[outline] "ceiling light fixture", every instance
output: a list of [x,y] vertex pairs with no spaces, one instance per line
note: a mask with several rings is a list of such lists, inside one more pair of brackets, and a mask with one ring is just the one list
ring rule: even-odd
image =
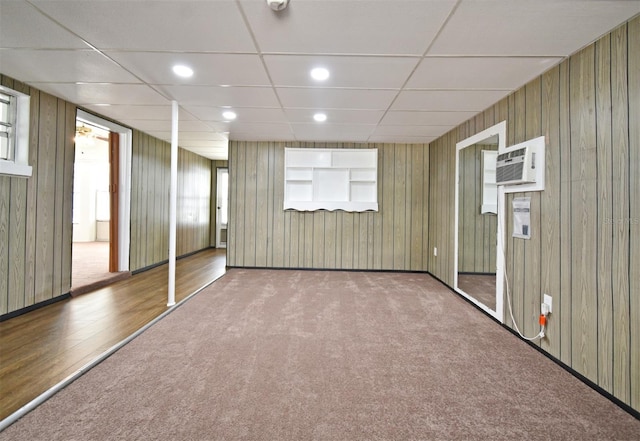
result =
[[174,65],[173,68],[173,72],[177,75],[184,78],[188,78],[192,76],[194,72],[193,71],[190,67],[183,65]]
[[323,113],[315,113],[313,117],[315,121],[319,122],[323,122],[326,121],[327,117],[327,115]]
[[315,68],[311,70],[310,74],[312,78],[318,81],[323,81],[329,78],[330,74],[329,70],[325,68],[319,67],[320,68]]
[[237,116],[235,112],[231,111],[225,111],[222,116],[226,120],[234,120]]

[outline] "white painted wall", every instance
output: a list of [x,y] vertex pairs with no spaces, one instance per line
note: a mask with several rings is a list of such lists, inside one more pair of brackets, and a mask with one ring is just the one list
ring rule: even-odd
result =
[[[79,136],[76,140],[76,152],[74,170],[73,230],[73,242],[89,242],[97,240],[97,222],[99,212],[104,212],[104,206],[100,211],[97,205],[98,199],[98,192],[108,192],[109,180],[109,167],[108,142]],[[106,199],[106,213],[100,216],[101,220],[108,220],[108,196]]]

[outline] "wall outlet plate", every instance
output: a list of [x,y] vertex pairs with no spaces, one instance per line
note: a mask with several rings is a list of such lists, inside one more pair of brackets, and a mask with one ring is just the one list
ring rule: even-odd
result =
[[546,294],[544,294],[543,299],[543,303],[547,305],[548,305],[548,312],[551,313],[552,313],[552,298],[550,295]]

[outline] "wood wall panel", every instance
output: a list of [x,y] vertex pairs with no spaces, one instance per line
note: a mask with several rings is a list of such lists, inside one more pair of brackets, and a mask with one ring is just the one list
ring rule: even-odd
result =
[[0,281],[0,315],[13,312],[40,302],[48,301],[68,293],[70,288],[71,264],[71,195],[70,184],[72,175],[69,171],[73,164],[73,134],[75,130],[75,106],[32,88],[8,77],[0,75],[0,83],[31,96],[30,108],[29,163],[32,167],[32,176],[28,178],[0,176]]
[[611,36],[607,35],[595,44],[595,77],[596,131],[597,180],[596,184],[597,212],[597,236],[596,245],[599,251],[597,255],[597,309],[598,361],[597,371],[599,385],[610,393],[612,390],[613,343],[612,326],[613,314],[612,305],[612,250],[613,231],[612,224],[605,219],[612,219],[612,161],[611,78]]
[[0,306],[1,313],[12,311],[24,305],[25,291],[25,282],[24,273],[26,266],[25,257],[27,220],[26,203],[27,181],[24,179],[6,178],[10,180],[10,191],[8,237],[8,260],[7,295],[4,300],[4,304]]
[[[519,328],[529,335],[535,335],[542,293],[553,296],[553,310],[542,349],[636,410],[640,410],[640,245],[640,54],[640,17],[636,17],[493,106],[494,118],[488,113],[467,122],[430,144],[429,238],[431,247],[438,246],[438,256],[428,258],[430,272],[452,287],[452,225],[448,220],[453,214],[453,198],[443,197],[448,188],[454,188],[455,178],[448,165],[455,159],[455,143],[505,118],[507,122],[507,146],[542,135],[546,136],[546,188],[544,192],[517,193],[507,198],[505,265],[513,299],[514,313]],[[509,210],[512,198],[529,195],[532,199],[532,240],[526,241],[511,238],[512,222]],[[505,324],[513,328],[505,302]]]
[[613,293],[612,306],[613,312],[612,325],[613,347],[613,394],[626,403],[630,403],[630,336],[628,332],[630,315],[629,278],[629,229],[625,223],[616,221],[622,219],[630,219],[629,210],[629,141],[629,108],[627,98],[628,94],[627,55],[628,48],[626,26],[612,32],[611,70],[612,80],[611,94],[612,98],[612,156],[613,160],[612,169],[612,216],[610,220],[613,229],[612,248],[612,285]]
[[[130,270],[138,271],[168,260],[170,164],[170,144],[133,129],[132,144],[132,177]],[[212,171],[212,161],[188,151],[178,148],[178,167],[176,252],[179,257],[202,249],[210,247],[212,195],[211,191]]]
[[631,393],[631,405],[636,409],[640,409],[640,196],[640,72],[640,16],[628,24],[628,46],[629,122],[629,173],[630,217],[624,222],[629,224],[630,236],[629,278],[630,284],[630,309]]
[[574,369],[592,381],[597,381],[597,344],[597,288],[596,284],[597,256],[596,242],[597,238],[597,207],[596,184],[597,174],[596,159],[595,82],[594,74],[595,56],[594,44],[574,56],[570,60],[571,138],[571,169],[572,191],[571,216],[572,230],[571,234],[572,252],[572,272],[573,314],[572,319],[573,333],[572,356]]
[[[0,176],[0,272],[9,276],[9,235],[11,188],[11,179],[7,176]],[[8,302],[9,292],[8,285],[9,277],[4,277],[0,279],[0,311],[6,311]]]
[[[524,241],[524,259],[527,270],[524,275],[523,303],[524,331],[527,335],[536,335],[539,329],[538,321],[542,299],[540,287],[541,264],[540,260],[541,246],[541,229],[540,192],[531,192],[524,194],[531,199],[531,214],[530,224],[531,238]],[[525,86],[525,125],[524,140],[534,138],[542,134],[542,82],[538,77]]]
[[[421,222],[428,209],[423,206],[427,201],[429,182],[421,169],[413,174],[413,158],[419,158],[420,164],[429,162],[422,159],[428,152],[426,145],[383,144],[353,144],[301,143],[297,145],[269,142],[230,142],[230,172],[234,187],[232,191],[228,266],[260,266],[299,268],[412,270],[425,271],[427,266],[423,244],[427,243],[423,238],[428,236],[426,219]],[[283,210],[284,146],[305,148],[378,148],[379,168],[378,182],[379,212],[355,213],[336,211],[297,212]]]
[[[571,237],[571,161],[570,132],[569,65],[569,61],[565,61],[560,66],[559,110],[560,114],[560,140],[556,149],[560,151],[560,223],[559,227],[560,231],[560,241],[560,280],[561,290],[559,296],[560,311],[555,311],[553,321],[560,323],[560,359],[567,365],[572,366],[572,292],[571,288],[572,278],[572,255],[571,250],[572,242],[565,239]],[[549,150],[555,148],[547,140]]]
[[57,99],[50,95],[42,93],[40,97],[40,122],[39,145],[46,145],[52,147],[44,149],[39,149],[38,156],[39,171],[37,177],[37,183],[39,200],[36,209],[36,242],[35,263],[38,270],[35,281],[35,303],[41,302],[53,297],[53,291],[54,234],[55,212],[55,174],[58,113]]
[[[555,296],[556,305],[560,304],[559,296],[562,291],[558,269],[560,265],[560,223],[560,207],[561,195],[560,191],[561,185],[561,154],[558,148],[546,148],[545,171],[546,190],[540,194],[540,212],[547,214],[540,220],[540,228],[541,248],[540,253],[541,259],[540,288],[542,293],[560,293]],[[556,67],[542,76],[542,95],[541,112],[542,126],[541,130],[545,137],[547,146],[555,146],[560,145],[560,121],[559,104],[560,68]],[[548,337],[541,342],[541,346],[555,357],[560,359],[560,320],[553,320],[548,323]],[[554,313],[554,318],[561,316]]]
[[[65,118],[64,129],[66,134],[62,146],[65,150],[64,157],[64,162],[62,166],[58,165],[62,170],[63,190],[64,195],[73,195],[73,172],[75,160],[75,142],[76,106],[66,101],[65,106]],[[72,243],[73,227],[72,219],[73,213],[73,197],[64,197],[62,208],[62,246],[61,251],[62,255],[61,292],[65,293],[70,291],[72,280],[72,247],[67,245]]]
[[[0,83],[31,96],[30,108],[29,161],[33,171],[30,178],[0,176],[0,316],[32,306],[38,303],[52,300],[69,293],[71,285],[72,199],[76,106],[5,76],[0,75]],[[167,260],[168,235],[169,144],[134,129],[132,139],[131,239],[130,268],[135,271]],[[211,160],[181,150],[181,165],[183,184],[178,193],[178,211],[186,214],[179,227],[181,240],[178,244],[179,255],[209,247]]]

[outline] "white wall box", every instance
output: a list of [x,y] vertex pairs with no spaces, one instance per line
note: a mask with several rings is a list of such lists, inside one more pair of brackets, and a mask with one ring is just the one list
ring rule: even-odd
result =
[[377,194],[377,149],[337,149],[285,148],[284,193],[284,209],[304,211],[325,210],[366,211],[378,211]]

